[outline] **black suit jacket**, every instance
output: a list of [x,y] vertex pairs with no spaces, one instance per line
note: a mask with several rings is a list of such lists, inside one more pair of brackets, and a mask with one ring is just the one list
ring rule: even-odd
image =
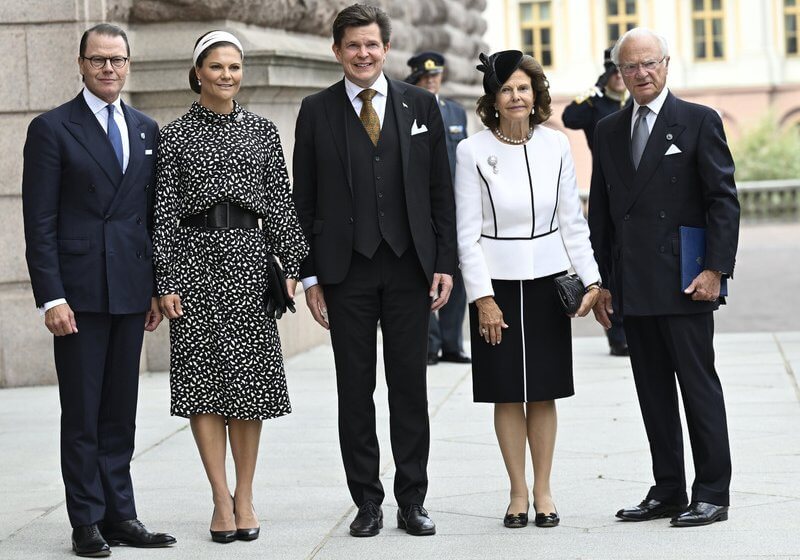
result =
[[[348,271],[353,250],[354,220],[351,158],[370,156],[352,153],[347,140],[347,111],[354,111],[342,80],[328,88],[303,100],[297,121],[293,163],[293,195],[301,226],[311,245],[311,251],[301,268],[301,277],[316,276],[321,284],[336,284],[344,279]],[[434,96],[428,92],[402,82],[389,79],[389,101],[385,110],[394,112],[397,122],[402,162],[404,190],[413,245],[422,268],[430,280],[434,272],[453,274],[456,268],[455,215],[450,172],[441,115]],[[425,126],[427,131],[412,135],[412,127],[418,130]]]
[[37,307],[55,299],[64,298],[74,311],[120,314],[144,312],[148,309],[153,292],[152,251],[150,224],[158,129],[157,124],[144,114],[123,104],[130,145],[129,163],[123,176],[107,136],[80,93],[75,99],[35,118],[30,124],[25,146],[22,190],[27,262]]
[[[589,215],[592,244],[605,282],[612,270],[615,276],[618,301],[624,315],[652,315],[685,314],[713,311],[720,302],[697,302],[681,291],[678,226],[707,227],[705,268],[732,275],[738,241],[739,209],[734,180],[734,164],[726,140],[721,120],[715,111],[707,107],[683,101],[669,93],[655,122],[638,169],[634,169],[630,154],[632,105],[600,121],[595,132]],[[681,152],[666,156],[667,150]]]

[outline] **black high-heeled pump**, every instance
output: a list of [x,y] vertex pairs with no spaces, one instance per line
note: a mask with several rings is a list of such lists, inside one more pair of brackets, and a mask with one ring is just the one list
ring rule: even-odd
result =
[[[260,527],[256,527],[254,528],[241,528],[236,530],[236,539],[244,541],[252,541],[258,539],[260,532]],[[257,519],[257,515],[253,506],[253,514]]]
[[[224,544],[232,542],[237,539],[237,529],[228,530],[216,531],[209,529],[212,541],[217,543]],[[216,509],[215,507],[212,516],[212,520],[215,513]],[[231,499],[233,502],[233,498],[231,495]],[[235,514],[235,508],[234,511]]]

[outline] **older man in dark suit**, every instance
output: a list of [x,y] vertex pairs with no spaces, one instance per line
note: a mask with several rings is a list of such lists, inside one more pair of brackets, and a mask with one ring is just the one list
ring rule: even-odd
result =
[[109,556],[111,544],[156,548],[176,543],[173,536],[148,531],[137,519],[129,465],[133,455],[140,355],[144,330],[154,331],[162,319],[153,294],[149,225],[158,133],[156,122],[121,101],[119,95],[129,71],[129,45],[123,29],[102,23],[86,31],[81,40],[78,63],[85,87],[75,99],[32,120],[24,149],[23,204],[27,261],[35,300],[53,337],[61,407],[61,462],[74,551],[80,556]]
[[427,329],[429,313],[447,303],[456,262],[454,203],[441,115],[433,94],[383,76],[383,65],[389,49],[390,20],[380,8],[357,4],[340,11],[333,24],[333,51],[344,72],[344,80],[303,100],[297,121],[294,157],[294,198],[301,224],[313,248],[301,269],[308,307],[318,323],[331,331],[337,377],[340,443],[348,486],[359,511],[349,530],[352,536],[376,536],[383,524],[381,505],[385,494],[379,479],[380,465],[373,396],[376,380],[377,324],[382,332],[385,371],[389,394],[391,443],[396,468],[394,491],[398,506],[397,525],[413,535],[433,535],[436,527],[423,507],[426,492],[429,443],[426,378]]
[[[714,368],[713,313],[722,301],[720,295],[721,277],[732,276],[738,239],[739,208],[733,174],[734,166],[719,116],[710,108],[679,100],[665,86],[670,56],[665,38],[639,27],[622,35],[611,53],[633,98],[633,105],[600,121],[595,132],[589,220],[593,245],[605,281],[612,270],[621,306],[639,402],[650,445],[655,484],[640,505],[620,510],[616,517],[635,522],[670,516],[674,526],[704,525],[728,518],[731,463],[722,386]],[[681,285],[680,230],[681,225],[706,228],[704,269],[685,287]],[[687,507],[682,436],[675,377],[682,393],[696,473],[690,503]],[[610,327],[611,296],[606,289],[594,310],[599,322]]]

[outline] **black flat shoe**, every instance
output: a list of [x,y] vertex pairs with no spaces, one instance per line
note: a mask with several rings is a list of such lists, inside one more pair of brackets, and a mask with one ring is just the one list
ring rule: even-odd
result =
[[370,537],[378,535],[383,526],[383,513],[381,507],[372,501],[366,501],[360,508],[355,518],[349,528],[350,535],[356,537]]
[[667,517],[672,517],[679,514],[686,509],[686,504],[670,504],[664,503],[658,500],[645,498],[639,505],[628,508],[623,508],[616,513],[616,517],[625,521],[647,521]]
[[536,513],[534,522],[536,527],[546,528],[550,528],[555,527],[560,524],[560,518],[557,512],[551,512],[546,514],[542,513]]
[[104,537],[108,542],[110,546],[126,546],[138,548],[159,548],[174,545],[177,541],[175,537],[166,533],[150,532],[137,518],[128,520],[111,523],[103,523],[101,530]]
[[111,553],[109,545],[103,537],[99,530],[97,524],[94,524],[85,526],[75,527],[72,532],[72,546],[73,550],[77,556],[97,558],[100,557],[108,557]]
[[251,541],[255,540],[259,538],[260,531],[260,527],[255,527],[257,528],[239,529],[236,530],[236,539],[246,541]]
[[504,518],[503,523],[506,528],[522,528],[527,526],[529,520],[527,511],[522,513],[513,514],[507,513]]
[[693,502],[689,507],[671,519],[670,524],[676,527],[687,527],[708,525],[718,521],[724,521],[728,519],[728,506],[721,506],[704,502]]

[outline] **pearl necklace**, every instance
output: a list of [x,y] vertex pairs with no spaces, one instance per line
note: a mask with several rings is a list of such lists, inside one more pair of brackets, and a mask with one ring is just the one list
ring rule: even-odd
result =
[[530,128],[528,134],[522,139],[517,140],[510,138],[506,136],[501,132],[499,127],[496,127],[493,132],[500,140],[510,144],[519,145],[524,143],[530,140],[534,132],[533,126]]

